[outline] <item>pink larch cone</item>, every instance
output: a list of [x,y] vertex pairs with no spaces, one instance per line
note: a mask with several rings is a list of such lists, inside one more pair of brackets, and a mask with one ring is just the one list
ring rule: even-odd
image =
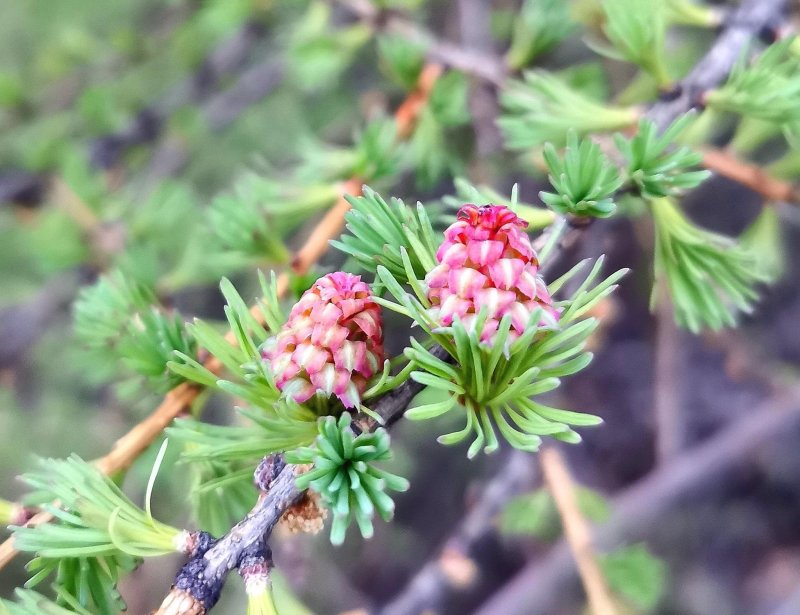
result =
[[539,262],[524,228],[528,224],[505,206],[493,205],[478,206],[469,203],[458,211],[458,220],[445,231],[445,239],[437,251],[438,264],[425,278],[433,318],[444,326],[450,326],[457,315],[468,331],[473,327],[481,309],[488,310],[488,317],[480,334],[481,342],[493,343],[501,318],[508,313],[511,317],[510,342],[518,338],[524,331],[534,310],[540,307],[557,321],[559,314],[543,280],[538,274]]
[[368,286],[358,276],[342,272],[335,272],[320,278],[300,299],[292,309],[287,322],[278,335],[267,340],[262,349],[264,359],[270,361],[277,387],[286,395],[302,404],[318,392],[327,396],[336,395],[347,408],[357,407],[367,382],[381,367],[384,357],[381,311]]

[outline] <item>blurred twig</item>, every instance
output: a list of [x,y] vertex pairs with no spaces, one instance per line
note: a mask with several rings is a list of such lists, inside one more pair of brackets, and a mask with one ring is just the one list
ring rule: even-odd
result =
[[[127,148],[157,139],[163,119],[182,105],[207,99],[225,76],[241,67],[265,32],[264,24],[253,21],[246,24],[234,35],[222,43],[207,56],[196,73],[171,90],[162,100],[139,114],[124,131],[98,138],[90,145],[90,159],[95,166],[108,169],[116,165]],[[50,198],[74,220],[89,240],[95,263],[102,267],[108,263],[110,255],[121,249],[125,234],[116,224],[103,224],[88,206],[61,179],[9,169],[0,174],[0,202],[33,207]],[[210,99],[203,107],[209,124],[215,129],[220,129],[269,92],[280,82],[282,71],[281,64],[273,59],[250,67],[230,89]],[[39,310],[33,310],[31,322],[24,325],[19,322],[31,302],[7,308],[0,314],[0,330],[14,330],[14,335],[0,337],[0,359],[20,357],[20,343],[25,340],[30,346],[39,336],[36,326],[43,326]],[[144,186],[152,186],[155,182],[180,170],[187,156],[185,149],[168,144],[155,153],[143,181]],[[62,296],[65,288],[59,284],[60,291],[52,305],[65,306],[72,297]],[[0,569],[3,554],[0,549]],[[70,293],[78,286],[73,284]],[[56,313],[50,312],[48,319]]]
[[135,146],[152,142],[157,139],[167,118],[175,111],[184,105],[202,102],[211,95],[225,76],[241,68],[250,56],[257,43],[262,40],[266,32],[265,24],[255,21],[251,21],[246,23],[233,35],[218,45],[203,61],[195,73],[174,87],[159,101],[144,109],[121,131],[101,136],[93,140],[90,145],[90,160],[95,167],[109,169],[117,165],[127,150]]
[[44,175],[16,169],[0,170],[0,205],[11,204],[26,207],[35,207],[41,203],[47,191],[47,181]]
[[744,0],[738,7],[728,15],[722,31],[711,48],[680,83],[673,94],[671,100],[664,101],[655,112],[648,115],[662,131],[688,109],[702,107],[705,93],[717,86],[728,74],[743,52],[762,32],[773,30],[783,22],[788,6],[787,0]]
[[566,540],[578,569],[588,600],[590,611],[595,615],[613,615],[617,612],[609,589],[597,561],[592,542],[590,527],[579,508],[572,478],[562,454],[553,446],[546,446],[540,453],[542,471],[549,490],[555,502],[562,524]]
[[[502,149],[503,141],[496,120],[499,114],[499,102],[494,92],[493,84],[484,80],[472,80],[470,87],[469,106],[475,133],[476,142],[479,156],[473,171],[480,177],[485,175],[483,158]],[[462,44],[475,48],[479,53],[492,54],[491,17],[491,4],[481,0],[459,0],[457,4]]]
[[781,180],[774,177],[758,165],[739,160],[734,154],[720,149],[705,148],[702,152],[703,156],[703,166],[721,176],[736,182],[761,195],[768,201],[781,203],[800,204],[800,187],[791,182]]
[[[283,61],[270,56],[254,64],[241,73],[235,83],[229,88],[213,96],[200,106],[200,111],[210,129],[216,133],[227,126],[242,114],[246,109],[265,98],[281,84],[284,73]],[[174,175],[181,170],[188,159],[189,154],[188,147],[180,140],[166,139],[154,152],[139,184],[140,190],[147,192],[164,178]]]
[[382,10],[369,0],[330,0],[347,8],[360,19],[370,24],[378,31],[398,35],[421,45],[426,51],[429,61],[442,64],[446,66],[486,80],[500,86],[507,76],[507,68],[501,59],[447,42],[436,39],[431,33],[391,10]]
[[478,569],[474,559],[476,545],[488,534],[494,531],[494,520],[511,498],[521,492],[535,477],[535,466],[530,455],[519,451],[512,451],[483,491],[479,500],[467,514],[434,557],[429,561],[412,577],[403,590],[386,605],[378,611],[379,615],[415,615],[419,613],[437,610],[449,591],[470,586],[476,579]]
[[676,455],[682,447],[684,424],[681,399],[682,395],[682,380],[680,371],[684,363],[683,331],[675,323],[674,309],[667,293],[663,291],[658,298],[655,317],[656,323],[655,360],[653,391],[653,410],[655,422],[656,457],[659,463],[663,463]]
[[77,283],[74,274],[66,273],[48,280],[30,299],[21,303],[0,308],[0,370],[8,369],[18,365],[52,320],[71,300]]

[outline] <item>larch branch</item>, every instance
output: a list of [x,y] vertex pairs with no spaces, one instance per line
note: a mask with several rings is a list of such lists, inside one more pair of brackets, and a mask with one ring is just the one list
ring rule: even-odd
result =
[[[184,383],[168,392],[161,404],[145,419],[117,441],[109,453],[93,463],[106,475],[128,468],[156,439],[171,422],[190,407],[202,390],[199,385]],[[344,225],[344,217],[349,209],[349,203],[341,196],[336,204],[321,220],[316,230],[311,233],[293,261],[293,270],[299,274],[306,273],[328,248],[328,241],[336,236]],[[434,64],[423,67],[418,85],[398,108],[395,116],[399,138],[407,138],[413,131],[416,119],[442,70],[440,66]],[[6,566],[18,553],[14,546],[14,537],[10,536],[0,546],[0,569]],[[288,291],[289,275],[284,272],[277,277],[277,294],[280,299]],[[361,191],[359,178],[352,178],[342,185],[343,192],[356,195]],[[43,512],[34,516],[26,525],[33,527],[50,522],[53,516]],[[211,357],[204,362],[204,366],[215,374],[221,373],[222,365],[216,358]],[[263,322],[263,315],[259,306],[255,305],[250,311],[259,322]],[[229,331],[225,338],[231,343],[235,344],[235,335]]]

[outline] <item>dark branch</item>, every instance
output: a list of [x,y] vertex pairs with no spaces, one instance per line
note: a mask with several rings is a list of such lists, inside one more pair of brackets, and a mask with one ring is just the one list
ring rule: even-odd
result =
[[[669,95],[652,106],[646,114],[662,130],[683,114],[692,109],[702,107],[704,94],[719,85],[727,76],[750,42],[770,32],[777,33],[787,10],[787,0],[750,0],[744,2],[727,16],[722,33],[702,59]],[[368,0],[335,0],[345,6],[361,19],[386,32],[397,34],[424,45],[430,59],[441,62],[447,66],[488,81],[499,86],[503,85],[510,71],[500,58],[460,47],[449,42],[437,40],[431,33],[411,22],[393,13],[383,14]]]
[[[247,68],[230,88],[211,97],[200,107],[201,112],[211,130],[218,132],[226,127],[252,105],[262,100],[281,84],[284,73],[282,60],[272,57],[268,57]],[[146,192],[164,178],[177,174],[188,160],[189,154],[188,149],[183,145],[167,140],[155,150],[145,171],[138,189]]]
[[0,204],[11,204],[23,207],[32,208],[40,205],[44,199],[48,189],[48,181],[45,175],[17,169],[0,170]]
[[[508,501],[531,483],[535,473],[535,465],[530,455],[519,451],[513,451],[483,491],[480,499],[464,518],[435,557],[423,566],[396,597],[379,611],[379,615],[414,615],[425,612],[437,612],[443,600],[452,589],[463,589],[475,580],[462,573],[473,565],[472,560],[478,543],[494,529],[493,521]],[[452,561],[457,559],[462,574],[453,574]]]
[[[682,453],[622,492],[611,500],[612,515],[608,522],[596,528],[594,542],[599,550],[608,550],[632,540],[639,540],[690,493],[701,491],[731,467],[744,461],[760,447],[783,435],[792,434],[800,425],[800,390],[795,387],[766,402],[704,442]],[[481,607],[475,614],[532,615],[554,613],[560,608],[558,602],[567,592],[575,574],[574,560],[567,544],[562,540],[542,561],[530,563],[500,591]]]
[[[295,485],[295,466],[285,465],[263,493],[248,515],[206,551],[193,556],[176,576],[176,584],[157,614],[178,613],[182,611],[168,610],[175,602],[175,593],[187,594],[196,601],[192,606],[197,609],[197,603],[203,604],[206,611],[213,606],[229,571],[239,567],[243,556],[251,545],[268,540],[274,527],[286,511],[300,500],[303,493]],[[422,385],[410,379],[372,404],[372,410],[382,417],[387,424],[395,423],[402,415],[415,395],[423,389]],[[281,466],[282,456],[276,456],[270,462],[269,467]],[[432,351],[438,356],[444,357],[444,350],[438,347]],[[193,583],[185,582],[187,578],[193,579]]]
[[781,22],[787,8],[787,0],[746,0],[728,17],[725,28],[709,51],[680,84],[673,98],[655,105],[647,115],[662,131],[678,117],[691,109],[702,107],[704,94],[719,85],[727,76],[748,45],[765,31],[774,28]]
[[428,60],[443,64],[448,67],[473,75],[500,86],[507,76],[508,70],[503,61],[499,58],[470,49],[464,48],[450,42],[438,40],[428,31],[394,12],[381,10],[373,3],[368,0],[334,0],[348,9],[361,20],[372,25],[375,30],[398,35],[419,44],[425,49]]

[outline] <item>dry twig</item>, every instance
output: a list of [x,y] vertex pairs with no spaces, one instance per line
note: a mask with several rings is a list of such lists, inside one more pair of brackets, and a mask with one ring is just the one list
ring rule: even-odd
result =
[[590,609],[594,615],[613,615],[617,613],[610,591],[595,556],[589,525],[579,509],[572,478],[562,454],[553,446],[544,447],[540,454],[542,472],[559,514],[566,539],[577,566],[587,596]]
[[734,155],[724,150],[707,148],[702,151],[703,157],[703,166],[720,176],[727,178],[761,195],[768,201],[780,203],[800,204],[800,187],[791,182],[781,180],[772,176],[760,166],[740,160]]

